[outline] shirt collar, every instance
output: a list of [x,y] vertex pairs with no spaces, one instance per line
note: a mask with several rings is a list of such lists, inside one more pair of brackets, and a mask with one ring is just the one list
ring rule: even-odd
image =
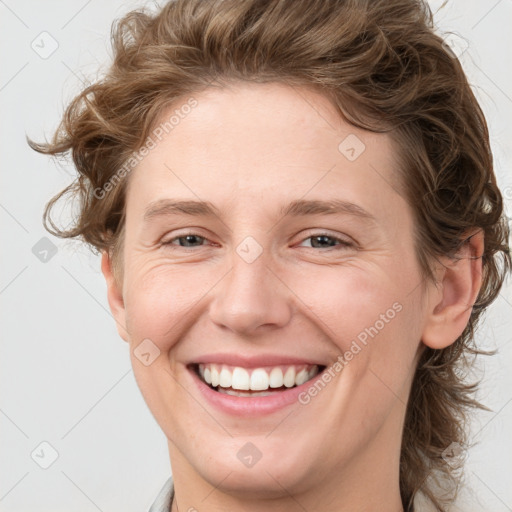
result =
[[148,512],[170,512],[171,508],[171,504],[174,494],[174,488],[172,476],[167,479],[164,485],[159,492],[155,500],[151,506]]

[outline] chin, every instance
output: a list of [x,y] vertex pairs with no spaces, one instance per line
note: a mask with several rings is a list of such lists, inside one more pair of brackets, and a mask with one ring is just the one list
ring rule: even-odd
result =
[[320,474],[311,465],[306,463],[311,457],[311,451],[294,448],[295,443],[289,437],[285,440],[276,436],[276,440],[249,437],[229,439],[226,443],[216,442],[215,446],[219,448],[214,451],[209,451],[202,456],[195,451],[189,461],[195,466],[194,471],[201,474],[202,478],[216,488],[233,496],[248,498],[260,499],[264,496],[269,499],[280,497],[284,494],[303,491],[307,482],[311,483],[313,474]]

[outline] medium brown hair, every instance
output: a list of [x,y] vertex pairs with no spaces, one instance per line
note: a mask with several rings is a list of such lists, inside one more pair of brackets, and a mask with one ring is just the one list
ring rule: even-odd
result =
[[[471,230],[484,230],[483,283],[466,328],[456,342],[444,350],[425,349],[416,370],[406,413],[400,460],[400,490],[405,510],[412,511],[415,495],[420,491],[443,512],[446,502],[430,481],[436,473],[456,488],[460,478],[453,464],[446,464],[442,453],[453,443],[467,447],[467,412],[478,404],[474,398],[476,384],[467,384],[462,374],[470,365],[467,356],[482,353],[474,344],[474,330],[483,311],[497,296],[511,264],[508,243],[509,230],[495,178],[486,122],[458,60],[444,47],[442,38],[434,33],[431,10],[422,0],[173,0],[156,14],[142,9],[127,14],[112,26],[114,61],[105,76],[82,91],[67,108],[58,130],[49,144],[28,143],[37,151],[53,155],[70,153],[78,173],[76,180],[47,204],[43,223],[52,234],[66,238],[79,237],[96,249],[111,251],[115,260],[122,244],[126,186],[129,176],[110,187],[115,174],[132,154],[144,145],[163,108],[213,85],[235,81],[280,82],[299,87],[311,87],[328,97],[344,118],[354,125],[372,131],[389,132],[398,149],[401,164],[398,174],[415,217],[416,251],[425,279],[433,279],[432,264],[438,256],[455,256]],[[55,203],[67,195],[79,200],[80,209],[74,225],[61,230],[49,215]]]

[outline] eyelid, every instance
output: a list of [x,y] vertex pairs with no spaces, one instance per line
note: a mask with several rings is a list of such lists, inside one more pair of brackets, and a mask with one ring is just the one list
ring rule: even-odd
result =
[[[302,243],[311,238],[323,236],[326,236],[339,242],[338,246],[324,248],[324,250],[334,250],[338,247],[351,247],[358,248],[359,244],[352,238],[346,235],[342,235],[333,233],[328,230],[323,230],[320,228],[313,228],[306,233],[302,233],[299,243]],[[185,247],[173,244],[176,240],[190,236],[195,236],[202,239],[206,242],[210,242],[210,245],[219,245],[214,242],[211,242],[208,237],[202,235],[190,228],[186,231],[173,236],[167,240],[162,239],[159,245],[166,246],[174,246],[181,249],[196,249],[200,247],[204,247],[207,245],[203,245],[192,247]],[[310,248],[318,252],[322,249],[312,247]]]
[[356,244],[355,240],[351,237],[345,234],[334,232],[327,229],[317,228],[311,228],[305,232],[301,232],[300,236],[303,240],[310,237],[327,236],[337,240],[355,245]]
[[[211,244],[216,244],[210,241],[208,237],[200,234],[198,230],[194,231],[191,229],[182,233],[175,234],[175,235],[167,239],[165,234],[160,241],[158,245],[174,245],[171,243],[181,238],[184,238],[188,236],[195,236],[204,240],[204,241],[211,242]],[[187,247],[182,247],[177,245],[175,246],[183,249],[187,249]],[[202,245],[198,247],[203,247]]]

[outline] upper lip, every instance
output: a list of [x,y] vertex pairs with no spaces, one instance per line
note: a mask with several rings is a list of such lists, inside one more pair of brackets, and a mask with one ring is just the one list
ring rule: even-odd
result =
[[201,356],[194,359],[190,364],[206,364],[210,363],[217,364],[224,364],[246,368],[257,368],[267,366],[294,365],[314,365],[325,366],[325,364],[317,360],[306,358],[300,358],[292,356],[273,354],[243,355],[231,353],[216,353]]

